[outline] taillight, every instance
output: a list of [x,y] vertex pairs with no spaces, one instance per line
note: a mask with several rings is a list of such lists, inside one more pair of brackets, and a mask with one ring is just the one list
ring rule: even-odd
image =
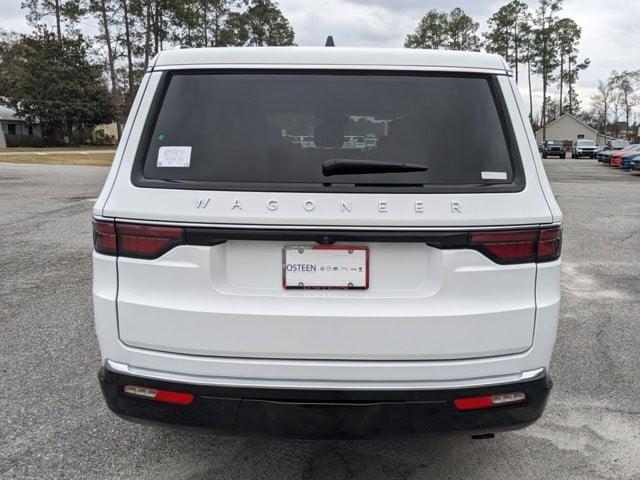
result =
[[93,241],[96,252],[108,255],[117,255],[117,246],[115,226],[114,221],[108,221],[96,220],[94,219],[92,223],[93,233]]
[[137,225],[122,223],[117,223],[116,226],[118,246],[118,255],[130,257],[145,258],[156,258],[169,250],[175,246],[184,242],[184,230],[180,227],[173,227],[146,225]]
[[469,247],[479,251],[495,262],[501,264],[544,262],[555,260],[560,257],[562,231],[561,227],[548,227],[550,228],[513,230],[480,231],[471,233]]
[[192,393],[184,392],[179,392],[152,388],[133,385],[125,385],[123,388],[124,393],[135,396],[149,399],[164,403],[176,405],[189,405],[194,401],[194,396]]
[[538,230],[529,229],[525,230],[496,231],[476,232],[471,232],[470,247],[478,250],[497,263],[504,264],[534,262],[536,253],[536,243],[538,236]]
[[525,393],[521,392],[512,392],[514,393],[509,393],[471,397],[467,397],[455,399],[454,402],[455,407],[460,411],[475,410],[490,408],[515,404],[524,402],[527,399]]
[[180,227],[129,224],[93,219],[93,227],[94,247],[96,252],[107,255],[114,255],[150,259],[158,257],[177,245],[183,244],[185,239],[184,229]]
[[537,261],[540,262],[552,261],[560,257],[562,241],[562,227],[541,228],[540,231],[537,248]]

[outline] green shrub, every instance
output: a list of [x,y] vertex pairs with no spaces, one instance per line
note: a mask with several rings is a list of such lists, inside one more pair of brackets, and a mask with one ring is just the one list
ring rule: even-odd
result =
[[7,147],[43,147],[43,141],[41,137],[34,135],[10,134],[5,135]]

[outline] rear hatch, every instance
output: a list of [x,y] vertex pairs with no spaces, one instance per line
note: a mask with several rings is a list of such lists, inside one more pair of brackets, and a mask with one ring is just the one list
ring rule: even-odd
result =
[[152,73],[147,117],[139,127],[139,147],[124,161],[103,214],[118,221],[118,317],[120,340],[131,347],[202,356],[310,359],[434,360],[484,357],[522,352],[531,346],[535,321],[536,248],[540,226],[552,219],[538,183],[524,129],[506,77],[482,74],[400,72],[199,70]]

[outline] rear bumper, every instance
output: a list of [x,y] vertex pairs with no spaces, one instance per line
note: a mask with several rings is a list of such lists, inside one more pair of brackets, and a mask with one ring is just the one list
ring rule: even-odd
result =
[[583,157],[594,158],[597,156],[596,155],[595,151],[576,151],[575,154],[576,158]]
[[[438,390],[374,390],[370,391],[237,388],[167,382],[117,373],[103,368],[99,375],[102,391],[108,407],[119,416],[129,420],[203,429],[239,434],[262,434],[291,437],[310,438],[364,438],[381,435],[408,435],[438,433],[463,433],[480,434],[524,428],[534,422],[542,415],[552,384],[550,377],[546,376],[529,381],[481,387]],[[468,411],[458,411],[453,404],[453,399],[511,392],[524,392],[527,400],[515,405]],[[194,394],[194,401],[189,405],[172,405],[130,395],[123,392],[124,385],[132,385]]]

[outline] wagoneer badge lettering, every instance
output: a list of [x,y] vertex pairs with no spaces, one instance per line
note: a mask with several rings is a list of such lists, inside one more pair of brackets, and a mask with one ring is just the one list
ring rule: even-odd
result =
[[207,207],[210,201],[210,197],[200,197],[195,199],[194,203],[195,203],[196,208],[203,208],[203,209]]
[[[353,210],[352,200],[338,200],[338,209],[340,213],[351,214]],[[425,212],[425,208],[424,201],[418,200],[410,201],[409,207],[415,214],[421,214]],[[211,200],[211,197],[198,197],[194,199],[194,204],[196,208],[201,209],[207,208]],[[389,203],[385,200],[376,201],[378,214],[384,214],[389,212]],[[278,200],[271,199],[266,202],[266,209],[270,211],[277,211],[280,207]],[[311,200],[305,200],[302,205],[303,209],[307,212],[313,212],[316,208],[316,203]],[[452,213],[462,213],[462,203],[457,201],[450,202],[450,208]],[[235,198],[230,206],[230,210],[243,210],[242,200],[239,198]]]

